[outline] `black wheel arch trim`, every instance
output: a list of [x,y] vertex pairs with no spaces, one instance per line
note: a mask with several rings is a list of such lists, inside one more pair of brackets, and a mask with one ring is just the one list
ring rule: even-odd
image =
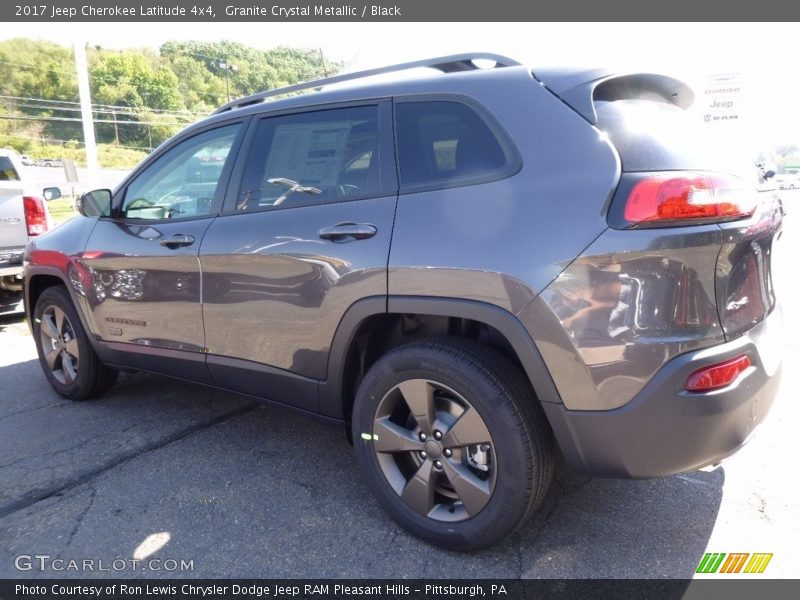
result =
[[[484,323],[498,330],[507,340],[518,357],[539,401],[554,404],[562,404],[558,391],[535,343],[522,323],[511,313],[495,305],[478,301],[443,297],[407,296],[391,295],[364,298],[351,305],[340,321],[330,347],[326,380],[319,383],[319,415],[345,420],[343,390],[345,364],[349,348],[361,324],[369,317],[381,314],[413,314],[465,318]],[[64,273],[55,267],[38,266],[25,274],[24,296],[29,326],[33,327],[32,317],[33,309],[30,305],[30,280],[37,275],[53,276],[61,280],[67,289],[92,346],[104,362],[109,361],[106,345],[96,339],[83,311]]]
[[389,295],[365,298],[351,305],[340,321],[331,344],[328,361],[327,380],[320,382],[319,395],[320,412],[324,415],[339,419],[345,419],[343,390],[345,365],[349,349],[360,326],[367,318],[380,314],[413,314],[465,318],[487,324],[499,331],[507,340],[518,357],[539,401],[554,404],[562,404],[560,396],[536,344],[522,323],[513,314],[498,306],[478,301],[455,298]]
[[80,320],[89,341],[97,353],[98,347],[98,343],[93,330],[89,325],[81,305],[77,300],[75,292],[71,285],[67,276],[64,272],[56,267],[46,266],[37,266],[33,268],[29,266],[25,272],[23,294],[24,305],[29,328],[33,333],[33,317],[35,306],[31,305],[30,292],[30,283],[33,278],[37,276],[47,276],[54,277],[60,280],[67,291]]

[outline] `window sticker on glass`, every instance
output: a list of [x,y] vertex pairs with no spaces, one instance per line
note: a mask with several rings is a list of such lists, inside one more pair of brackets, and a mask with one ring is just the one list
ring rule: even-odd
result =
[[236,207],[240,211],[258,210],[308,205],[353,198],[361,198],[377,193],[380,188],[378,153],[379,144],[376,106],[367,106],[296,114],[264,119],[260,124],[244,176]]
[[270,152],[266,166],[267,174],[280,173],[282,177],[309,185],[327,187],[337,184],[344,149],[352,124],[348,121],[338,121],[327,124],[290,124],[277,126],[273,143],[278,152]]

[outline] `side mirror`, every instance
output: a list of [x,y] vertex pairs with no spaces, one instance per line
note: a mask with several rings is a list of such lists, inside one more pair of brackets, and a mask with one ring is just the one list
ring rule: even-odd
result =
[[56,187],[49,187],[43,189],[43,196],[46,201],[49,201],[59,199],[62,197],[61,193],[60,188]]
[[775,172],[774,170],[766,170],[768,171],[764,172],[763,178],[766,180],[774,177],[776,173]]
[[79,213],[84,216],[94,218],[105,216],[110,216],[111,210],[112,192],[107,189],[100,189],[84,193],[78,199],[76,203],[76,208]]

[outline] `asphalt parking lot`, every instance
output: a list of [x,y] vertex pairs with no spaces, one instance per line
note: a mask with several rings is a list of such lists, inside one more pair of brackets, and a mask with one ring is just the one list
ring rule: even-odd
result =
[[[785,306],[788,347],[781,391],[771,414],[753,441],[717,469],[646,481],[588,480],[561,469],[543,509],[519,532],[491,550],[466,555],[435,549],[405,534],[379,508],[362,481],[341,428],[276,408],[256,405],[238,396],[145,374],[126,375],[106,398],[74,404],[54,395],[41,374],[32,340],[21,318],[0,319],[0,578],[19,577],[432,577],[618,578],[691,577],[704,552],[773,552],[766,576],[797,577],[800,492],[796,468],[800,378],[800,315],[795,315],[800,289],[790,268],[800,251],[800,192],[785,199],[789,214],[778,258],[776,285]],[[71,560],[94,560],[95,570],[54,571],[17,557],[35,555]],[[127,561],[123,570],[97,571],[97,564],[155,557],[162,562],[145,571]],[[172,562],[191,562],[191,569],[171,571]]]

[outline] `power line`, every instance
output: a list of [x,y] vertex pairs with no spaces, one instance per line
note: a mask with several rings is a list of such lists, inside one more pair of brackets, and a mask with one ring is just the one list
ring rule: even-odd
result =
[[[147,107],[137,107],[92,103],[93,107],[107,108],[114,109],[118,111],[126,111],[133,112],[139,110],[146,110],[150,112],[180,115],[184,114],[195,116],[206,116],[206,113],[191,111],[187,109],[180,110],[162,109]],[[79,103],[65,100],[55,100],[43,98],[24,97],[20,96],[0,95],[0,99],[27,101],[55,104],[66,104],[72,107],[79,106]],[[51,107],[55,110],[69,110],[70,108]]]
[[[46,67],[35,65],[12,62],[10,61],[0,60],[0,64],[4,64],[23,68],[70,75],[75,75],[72,71],[65,69],[58,69],[50,67]],[[89,75],[91,79],[96,79],[100,81],[114,81],[114,79],[112,78],[94,75],[96,76]]]
[[[43,110],[49,110],[67,112],[81,112],[81,108],[65,107],[45,107],[28,104],[16,104],[15,106],[7,105],[6,109],[17,108],[25,108]],[[115,117],[135,117],[140,116],[140,113],[121,112],[110,109],[92,109],[92,114],[105,115],[111,115]],[[164,115],[165,117],[178,118],[186,118],[185,125],[195,121],[195,117],[191,116],[177,115]],[[143,122],[136,120],[121,120],[117,119],[117,123],[128,122]]]
[[[49,138],[45,138],[33,136],[24,136],[16,134],[11,134],[1,133],[0,138],[8,137],[20,139],[24,139],[38,141],[64,144],[65,143],[73,143],[84,146],[84,142],[76,140],[68,140]],[[152,151],[153,148],[139,146],[135,146],[119,144],[113,143],[115,144],[98,144],[101,146],[108,146],[147,151]]]
[[[93,119],[93,123],[104,123],[122,125],[133,125],[142,126],[146,125],[159,126],[186,126],[186,123],[176,122],[133,121],[124,121],[109,119]],[[0,119],[11,120],[36,121],[51,121],[74,122],[82,122],[82,118],[62,117],[42,117],[24,116],[0,115]]]
[[[9,101],[5,101],[8,108],[26,108],[42,110],[48,110],[70,112],[80,112],[81,108],[73,107],[41,106],[32,104],[22,103],[13,104]],[[120,116],[136,116],[141,113],[123,111],[105,108],[99,109],[93,108],[91,112],[98,114],[112,114]],[[185,115],[177,114],[169,114],[163,116],[176,117],[181,117]]]
[[[175,115],[204,116],[205,113],[182,110],[157,109],[145,106],[137,107],[99,104],[93,103],[91,106],[98,111],[114,111],[118,113],[137,113],[143,111],[160,114]],[[43,106],[34,106],[34,108],[43,108],[55,110],[72,110],[78,107],[77,103],[39,98],[30,98],[0,95],[0,100],[5,100],[9,102],[37,102]]]

